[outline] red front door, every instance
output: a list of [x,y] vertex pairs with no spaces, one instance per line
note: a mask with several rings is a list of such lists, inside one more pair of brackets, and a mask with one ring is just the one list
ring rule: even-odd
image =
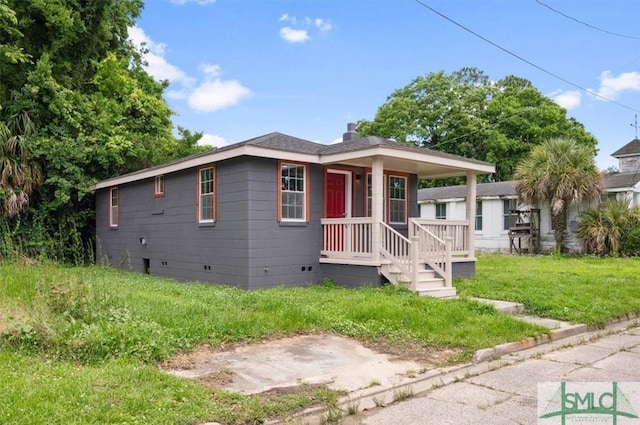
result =
[[[336,218],[340,219],[346,217],[347,187],[347,175],[342,173],[326,172],[326,218]],[[344,239],[347,234],[344,223],[327,227],[329,228],[325,229],[325,248],[334,251],[343,251],[346,244]]]
[[327,197],[326,202],[326,214],[327,218],[342,218],[346,217],[346,174],[328,172],[326,175],[326,193]]

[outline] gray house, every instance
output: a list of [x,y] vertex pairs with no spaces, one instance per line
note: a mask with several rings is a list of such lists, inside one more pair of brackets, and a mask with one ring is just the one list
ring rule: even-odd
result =
[[[474,273],[474,220],[458,221],[450,226],[445,220],[432,227],[420,221],[417,200],[417,180],[466,175],[469,196],[475,197],[476,175],[494,172],[494,165],[435,151],[411,147],[379,137],[360,137],[351,123],[340,144],[325,145],[278,133],[272,133],[224,147],[100,182],[96,186],[97,259],[101,262],[160,276],[225,284],[247,289],[314,283],[330,278],[343,285],[379,284],[383,281],[400,282],[421,293],[436,296],[453,296],[452,275]],[[475,214],[472,203],[465,216],[473,218]]]

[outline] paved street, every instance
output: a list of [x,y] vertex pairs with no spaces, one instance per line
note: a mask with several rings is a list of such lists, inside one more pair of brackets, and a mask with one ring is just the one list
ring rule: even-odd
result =
[[[498,361],[484,367],[469,368],[444,386],[433,385],[422,390],[416,390],[417,395],[403,402],[392,404],[383,408],[376,408],[344,421],[348,424],[377,425],[424,424],[490,424],[494,425],[509,424],[537,424],[537,395],[539,382],[640,382],[640,327],[625,328],[623,323],[614,334],[604,335],[590,341],[569,340],[551,345],[542,351],[538,348],[511,355],[507,363]],[[634,394],[632,404],[640,415],[639,402]]]

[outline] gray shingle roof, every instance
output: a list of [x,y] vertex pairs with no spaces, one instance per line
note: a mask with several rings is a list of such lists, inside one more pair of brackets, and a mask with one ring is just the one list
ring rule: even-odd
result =
[[611,156],[614,157],[618,157],[636,154],[640,154],[640,139],[636,138],[621,148],[614,152]]
[[383,146],[413,152],[447,158],[459,159],[478,164],[493,165],[486,162],[465,158],[455,155],[422,148],[409,146],[396,141],[372,136],[362,137],[344,142],[327,145],[303,139],[277,132],[274,132],[219,148],[195,154],[145,169],[132,172],[123,176],[134,176],[141,173],[185,162],[197,158],[234,149],[247,145],[257,146],[275,150],[302,154],[325,155],[362,150],[377,146]]
[[[443,199],[462,198],[466,198],[466,185],[454,186],[418,189],[418,202],[425,201],[433,201]],[[516,196],[516,181],[503,181],[505,182],[484,183],[478,184],[476,192],[478,197]]]
[[319,153],[323,155],[333,154],[347,152],[351,152],[378,146],[382,146],[412,152],[431,155],[443,158],[460,159],[479,164],[490,164],[486,162],[473,159],[464,158],[458,155],[451,154],[424,148],[408,145],[393,140],[381,138],[376,136],[361,137],[344,142],[327,145],[323,145]]
[[640,173],[612,173],[604,175],[604,185],[606,189],[615,189],[628,188],[632,187],[637,184],[640,180]]

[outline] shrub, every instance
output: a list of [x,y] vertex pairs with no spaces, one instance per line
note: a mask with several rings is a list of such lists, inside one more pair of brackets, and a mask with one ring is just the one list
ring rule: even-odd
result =
[[616,255],[620,253],[622,249],[625,237],[630,230],[640,225],[640,209],[636,207],[631,208],[628,201],[621,201],[613,198],[609,198],[596,208],[592,208],[582,213],[580,217],[581,221],[577,230],[577,235],[582,242],[584,251],[588,253],[594,253],[602,255],[612,254]]
[[629,256],[640,256],[640,227],[634,227],[628,234],[625,238],[622,254]]

